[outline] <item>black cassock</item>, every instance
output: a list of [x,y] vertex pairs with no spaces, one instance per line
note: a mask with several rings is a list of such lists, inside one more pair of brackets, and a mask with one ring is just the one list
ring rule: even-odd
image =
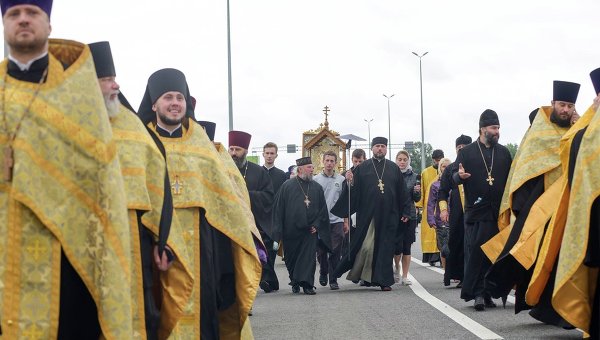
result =
[[[507,148],[499,144],[489,148],[478,140],[461,149],[455,163],[463,165],[465,172],[472,175],[468,178],[462,181],[458,174],[458,166],[453,168],[453,180],[456,185],[463,184],[465,195],[465,236],[464,240],[465,246],[465,268],[461,293],[461,298],[468,301],[478,296],[489,295],[489,291],[484,286],[484,275],[492,264],[482,251],[481,246],[499,232],[497,222],[501,199],[504,191],[512,160],[510,153]],[[494,158],[491,174],[493,185],[489,185],[487,172]],[[482,156],[486,158],[484,163]]]
[[287,174],[282,170],[274,166],[269,169],[263,166],[263,167],[267,172],[272,182],[274,194],[277,194],[278,191],[281,186],[288,178]]
[[463,207],[458,186],[452,181],[452,172],[454,167],[458,167],[458,163],[451,163],[444,171],[441,177],[440,184],[440,188],[438,192],[438,201],[447,201],[449,210],[449,238],[448,242],[449,254],[446,260],[446,266],[444,276],[444,284],[449,285],[451,279],[459,280],[463,281],[464,271],[464,218]]
[[[323,190],[317,182],[301,180],[297,177],[284,182],[276,196],[273,208],[273,238],[282,240],[286,267],[287,267],[290,279],[290,285],[297,284],[306,288],[313,287],[316,267],[316,254],[318,242],[327,249],[331,251],[331,244],[329,216]],[[317,233],[311,234],[309,229],[313,226],[317,228]],[[307,208],[305,192],[310,202]]]
[[[373,158],[366,161],[354,169],[353,184],[350,191],[350,214],[356,213],[357,226],[355,231],[352,235],[349,254],[345,254],[335,271],[336,277],[340,277],[353,267],[355,260],[363,245],[371,222],[374,221],[374,233],[373,260],[370,266],[372,270],[371,276],[371,283],[382,287],[394,285],[392,261],[395,248],[395,240],[401,217],[410,217],[411,201],[411,196],[406,187],[403,176],[398,166],[394,163],[386,159],[379,161]],[[330,211],[335,215],[341,217],[348,217],[348,187],[344,181],[344,189],[336,204]],[[380,177],[384,185],[383,194],[378,185]]]

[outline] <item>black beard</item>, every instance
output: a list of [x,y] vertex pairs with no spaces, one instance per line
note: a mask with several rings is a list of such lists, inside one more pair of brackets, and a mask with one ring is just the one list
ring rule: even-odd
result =
[[237,156],[232,156],[232,158],[234,162],[238,168],[242,168],[244,165],[246,161],[246,157],[245,156],[240,158],[236,157]]
[[163,114],[159,112],[158,114],[158,118],[159,116],[161,122],[167,125],[172,126],[178,125],[182,123],[183,119],[185,116],[179,119],[172,119]]
[[488,145],[493,146],[498,143],[498,136],[491,135],[491,134],[486,131],[484,134],[484,137]]
[[381,155],[374,154],[373,157],[380,161],[384,159],[385,159],[385,154]]
[[561,119],[560,117],[554,109],[553,110],[550,117],[551,122],[561,127],[569,127],[571,126],[570,122],[570,118],[566,120]]

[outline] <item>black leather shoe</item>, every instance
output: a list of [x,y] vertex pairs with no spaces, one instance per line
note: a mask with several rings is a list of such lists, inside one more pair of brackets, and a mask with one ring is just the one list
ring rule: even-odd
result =
[[307,287],[309,288],[303,287],[304,294],[311,295],[315,295],[316,293],[316,292],[313,287]]
[[339,286],[337,282],[332,283],[330,285],[330,289],[333,290],[339,290]]
[[263,280],[259,284],[260,288],[266,293],[269,293],[273,291],[273,290],[269,283],[268,282]]
[[326,286],[327,284],[327,274],[320,274],[319,279],[319,284],[322,286]]
[[477,296],[475,299],[474,303],[474,307],[476,311],[484,311],[485,309],[484,298],[481,296]]
[[300,292],[300,288],[299,285],[292,285],[292,291],[294,294],[298,294]]
[[388,291],[392,291],[392,288],[388,286],[381,286],[381,290],[386,292]]
[[496,303],[493,301],[491,297],[485,297],[484,300],[484,304],[486,308],[493,308],[497,307]]

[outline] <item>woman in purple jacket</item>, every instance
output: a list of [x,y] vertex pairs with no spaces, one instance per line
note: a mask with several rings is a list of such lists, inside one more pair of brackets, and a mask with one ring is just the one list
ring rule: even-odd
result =
[[449,252],[448,244],[449,230],[449,226],[440,219],[440,209],[438,203],[438,193],[440,186],[440,178],[445,169],[451,162],[447,157],[440,160],[438,168],[438,177],[436,181],[431,184],[427,206],[427,221],[430,227],[436,229],[437,246],[440,252],[442,268],[445,268],[446,258]]

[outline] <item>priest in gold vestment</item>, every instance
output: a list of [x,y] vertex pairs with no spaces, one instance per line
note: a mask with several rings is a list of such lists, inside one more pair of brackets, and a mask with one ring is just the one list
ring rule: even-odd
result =
[[[120,91],[120,87],[116,80],[116,72],[109,42],[104,41],[89,44],[93,57],[99,84],[102,92],[117,145],[117,150],[124,182],[131,230],[132,249],[132,297],[134,338],[158,339],[159,329],[161,334],[169,334],[181,315],[178,311],[183,308],[183,302],[189,298],[193,284],[193,274],[179,263],[170,271],[166,272],[169,267],[169,258],[173,258],[175,246],[166,244],[170,230],[180,234],[177,223],[171,225],[173,208],[170,183],[166,173],[166,163],[164,157],[164,147],[158,138],[154,139]],[[155,289],[155,279],[158,275],[177,276],[183,278],[183,284],[176,287],[162,287]],[[169,297],[156,302],[153,290],[158,290],[161,296]],[[159,247],[164,253],[159,255]],[[166,273],[158,273],[155,268]],[[158,309],[162,304],[162,313]]]
[[415,203],[416,207],[422,208],[421,231],[421,247],[423,255],[422,261],[433,266],[437,262],[441,261],[440,255],[437,247],[436,230],[430,227],[427,221],[427,213],[426,209],[431,185],[438,177],[437,169],[439,162],[444,156],[443,150],[439,150],[434,150],[432,154],[433,164],[422,171],[421,176],[421,184],[422,192],[420,201]]
[[133,337],[132,325],[130,240],[124,191],[114,141],[89,49],[85,44],[63,40],[49,40],[51,1],[1,1],[5,39],[9,48],[9,58],[0,64],[0,113],[3,117],[0,130],[0,146],[4,151],[2,164],[3,174],[0,184],[0,278],[0,319],[3,339],[34,339],[129,339]]
[[[516,284],[516,312],[532,308],[525,300],[525,294],[529,285],[540,246],[541,240],[558,202],[556,198],[560,193],[562,170],[559,152],[560,141],[578,116],[575,112],[575,105],[580,85],[575,83],[560,81],[555,81],[552,106],[542,106],[538,111],[532,124],[521,143],[512,165],[508,183],[501,204],[499,218],[499,233],[482,247],[491,261],[495,261],[486,276],[486,283],[490,289],[493,297],[505,297]],[[531,315],[546,322],[559,325],[563,325],[546,298],[547,304],[542,303],[532,310]]]
[[[174,204],[174,214],[184,231],[174,243],[184,250],[179,255],[184,265],[192,270],[195,279],[192,294],[183,311],[183,315],[170,337],[177,339],[235,339],[252,337],[248,315],[256,294],[261,272],[261,267],[247,223],[247,213],[224,168],[220,156],[202,128],[194,119],[189,90],[183,72],[173,69],[163,69],[151,74],[138,114],[144,123],[159,137],[165,148]],[[171,232],[170,239],[176,237]]]

